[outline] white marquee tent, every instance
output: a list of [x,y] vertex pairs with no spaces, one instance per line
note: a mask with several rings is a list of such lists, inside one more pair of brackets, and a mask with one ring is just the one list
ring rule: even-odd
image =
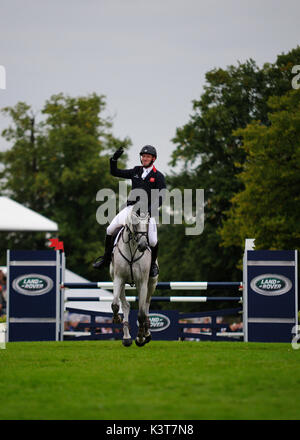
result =
[[[58,224],[13,200],[5,196],[0,196],[0,231],[15,232],[31,232],[57,232],[59,229]],[[66,305],[87,310],[95,310],[103,312],[111,312],[111,302],[80,302],[67,302]],[[68,289],[65,293],[65,299],[69,296],[75,297],[78,296],[87,296],[91,297],[104,296],[112,297],[111,293],[102,289],[82,289],[78,290],[72,289]],[[68,282],[90,282],[89,281],[67,269],[65,271],[65,281]],[[4,265],[1,269],[6,273],[6,268]]]
[[58,227],[57,223],[43,216],[32,210],[9,198],[5,196],[0,196],[0,231],[38,231],[53,232],[58,231]]

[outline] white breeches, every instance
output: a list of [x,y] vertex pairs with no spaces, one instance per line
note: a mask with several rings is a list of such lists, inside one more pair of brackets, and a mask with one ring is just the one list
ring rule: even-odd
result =
[[[121,210],[113,219],[109,226],[107,227],[106,231],[108,235],[112,235],[116,229],[117,227],[124,226],[126,221],[127,216],[129,209],[133,207],[131,206],[127,206]],[[152,248],[153,247],[157,244],[157,227],[156,222],[154,217],[150,217],[149,224],[148,234],[149,244]]]

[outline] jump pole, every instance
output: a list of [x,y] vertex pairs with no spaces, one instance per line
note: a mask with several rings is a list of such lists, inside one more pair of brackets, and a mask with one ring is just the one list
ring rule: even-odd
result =
[[[155,289],[162,290],[196,290],[223,289],[234,288],[238,290],[243,290],[243,282],[206,282],[196,281],[192,282],[184,281],[181,282],[179,281],[169,282],[158,282]],[[62,284],[61,288],[65,288],[80,289],[84,288],[87,289],[100,289],[113,290],[113,282],[91,282],[89,283],[66,283]],[[128,284],[125,284],[125,290],[134,290],[137,288]]]
[[[170,297],[156,296],[151,297],[151,302],[197,302],[220,301],[237,301],[241,302],[243,297],[221,297],[189,296],[176,296]],[[97,302],[112,302],[112,298],[100,295],[99,297],[66,297],[66,301],[92,302],[96,301]],[[138,302],[138,296],[126,296],[126,300],[129,302]]]

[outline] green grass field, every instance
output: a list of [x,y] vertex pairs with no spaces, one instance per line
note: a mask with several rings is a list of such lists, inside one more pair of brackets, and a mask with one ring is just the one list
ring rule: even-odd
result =
[[58,419],[142,420],[259,419],[300,419],[300,350],[294,350],[290,344],[277,344],[226,342],[153,342],[142,348],[135,347],[124,348],[119,341],[70,341],[60,342],[9,343],[0,353],[0,378],[1,394],[0,419],[41,419],[45,420]]

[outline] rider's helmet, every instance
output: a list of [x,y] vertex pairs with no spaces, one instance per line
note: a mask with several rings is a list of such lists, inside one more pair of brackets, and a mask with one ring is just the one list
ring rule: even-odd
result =
[[143,147],[140,152],[140,155],[145,154],[150,154],[154,156],[156,159],[157,157],[157,153],[155,147],[154,147],[150,145],[147,145]]
[[[157,156],[157,152],[155,148],[156,147],[154,147],[150,145],[147,145],[143,147],[140,152],[140,157],[143,154],[150,154],[153,156],[153,160],[155,158],[156,160]],[[154,162],[152,161],[151,161],[150,165]]]

